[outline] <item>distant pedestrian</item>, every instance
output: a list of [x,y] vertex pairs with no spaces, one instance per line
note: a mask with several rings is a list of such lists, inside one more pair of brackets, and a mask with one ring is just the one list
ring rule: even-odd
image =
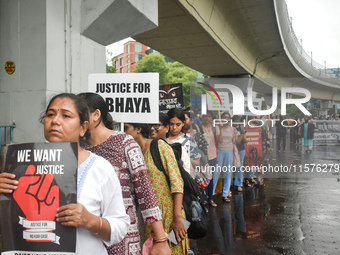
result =
[[[272,121],[271,126],[270,132],[271,136],[271,139],[275,140],[276,138],[276,129],[275,124],[276,126],[276,121]],[[277,120],[278,118],[278,116],[273,116],[273,118],[271,119]]]
[[292,122],[291,126],[290,131],[292,134],[292,143],[295,144],[299,144],[299,119],[296,115],[294,118],[294,119],[296,122],[297,123],[293,122]]
[[[230,190],[232,174],[231,170],[234,165],[234,145],[237,134],[238,136],[238,131],[230,125],[230,115],[228,112],[224,112],[221,117],[225,122],[216,126],[216,136],[218,143],[218,152],[217,163],[219,170],[224,168],[223,175],[223,185],[222,198],[224,202],[231,203],[229,198],[233,195]],[[215,190],[217,183],[217,178],[213,178],[213,194]]]
[[282,151],[285,152],[286,144],[286,140],[287,128],[283,126],[282,122],[284,119],[285,118],[281,115],[280,114],[279,121],[276,122],[276,126],[277,144],[277,152],[280,152],[281,150],[281,145],[282,147]]
[[[216,132],[216,128],[212,124],[214,117],[212,112],[208,111],[206,115],[203,115],[203,123],[202,127],[203,129],[204,135],[208,144],[207,151],[208,155],[209,165],[214,167],[214,169],[216,169],[217,161],[217,151]],[[208,203],[212,206],[215,207],[218,205],[214,202],[213,198],[214,192],[213,187],[214,185],[212,180],[209,184],[208,188],[206,191],[208,199]],[[219,173],[216,171],[212,171],[212,176],[213,180],[215,177],[215,183],[217,183],[219,177]]]
[[[244,127],[238,124],[233,124],[233,125],[238,132],[238,135],[236,135],[235,140],[236,140],[236,144],[240,157],[240,163],[242,167],[244,163],[245,151],[245,144],[247,140],[246,134],[248,126]],[[243,190],[242,185],[243,187],[243,172],[241,171],[241,167],[237,167],[234,180],[234,184],[235,188],[238,192],[242,192]],[[241,117],[237,115],[233,115],[232,120],[233,122],[237,123],[241,122]]]
[[314,135],[314,131],[315,127],[310,118],[306,117],[305,117],[303,122],[301,132],[302,130],[302,136],[304,139],[304,144],[306,153],[307,152],[312,152],[313,142]]

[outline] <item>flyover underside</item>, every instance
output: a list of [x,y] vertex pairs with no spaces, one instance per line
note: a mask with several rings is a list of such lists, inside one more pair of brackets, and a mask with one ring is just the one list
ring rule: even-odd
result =
[[[339,79],[321,77],[317,72],[310,72],[308,68],[314,68],[309,66],[299,69],[299,65],[304,65],[303,59],[299,59],[299,63],[294,62],[298,53],[287,54],[288,50],[294,49],[292,43],[288,44],[285,37],[291,37],[286,25],[288,21],[285,0],[228,0],[203,1],[187,0],[159,0],[159,27],[133,37],[139,41],[160,52],[206,75],[213,77],[222,77],[246,75],[251,75],[266,82],[267,78],[301,78],[301,84],[291,84],[284,79],[276,84],[267,84],[271,86],[282,87],[299,86],[308,89],[314,98],[340,100],[339,88],[340,83]],[[278,23],[283,27],[284,31],[280,30]]]

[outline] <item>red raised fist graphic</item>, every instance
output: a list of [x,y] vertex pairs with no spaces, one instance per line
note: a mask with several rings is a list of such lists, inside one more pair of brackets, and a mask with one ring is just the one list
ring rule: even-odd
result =
[[52,184],[54,177],[52,174],[35,174],[35,165],[30,165],[27,169],[25,175],[20,178],[19,181],[18,188],[13,192],[13,196],[15,200],[25,215],[27,220],[34,221],[39,221],[43,220],[48,221],[53,221],[55,218],[57,208],[59,208],[59,187]]

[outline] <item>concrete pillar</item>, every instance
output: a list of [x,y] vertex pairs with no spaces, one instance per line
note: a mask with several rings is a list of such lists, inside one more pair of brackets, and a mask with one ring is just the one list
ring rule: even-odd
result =
[[[46,103],[53,95],[62,92],[78,93],[87,90],[88,84],[88,73],[106,73],[106,66],[105,45],[112,43],[120,39],[119,36],[132,36],[138,32],[131,28],[137,23],[142,32],[152,27],[147,21],[150,15],[154,27],[157,22],[157,0],[140,0],[134,1],[120,0],[12,0],[0,0],[0,63],[0,125],[16,124],[13,134],[13,141],[16,143],[44,141],[43,126],[39,121],[41,114],[45,109]],[[7,61],[13,61],[16,68],[13,74],[6,73],[4,66]],[[133,23],[123,22],[129,16]]]

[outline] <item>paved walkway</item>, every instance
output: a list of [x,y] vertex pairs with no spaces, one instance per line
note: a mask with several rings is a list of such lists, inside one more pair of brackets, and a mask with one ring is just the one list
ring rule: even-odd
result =
[[326,146],[314,147],[312,153],[305,153],[300,145],[287,144],[286,152],[276,153],[275,139],[272,143],[272,150],[265,155],[265,164],[289,166],[291,168],[302,165],[309,168],[309,172],[299,171],[287,174],[280,174],[275,176],[263,174],[264,185],[255,185],[246,189],[241,193],[233,192],[231,204],[223,203],[220,195],[215,196],[215,202],[219,205],[215,208],[209,206],[210,230],[206,237],[192,242],[192,247],[196,254],[284,254],[340,254],[340,222],[339,218],[340,212],[340,175],[334,172],[320,173],[311,173],[310,167],[314,164],[324,165],[323,168],[329,171],[331,166],[339,168],[340,146]]

